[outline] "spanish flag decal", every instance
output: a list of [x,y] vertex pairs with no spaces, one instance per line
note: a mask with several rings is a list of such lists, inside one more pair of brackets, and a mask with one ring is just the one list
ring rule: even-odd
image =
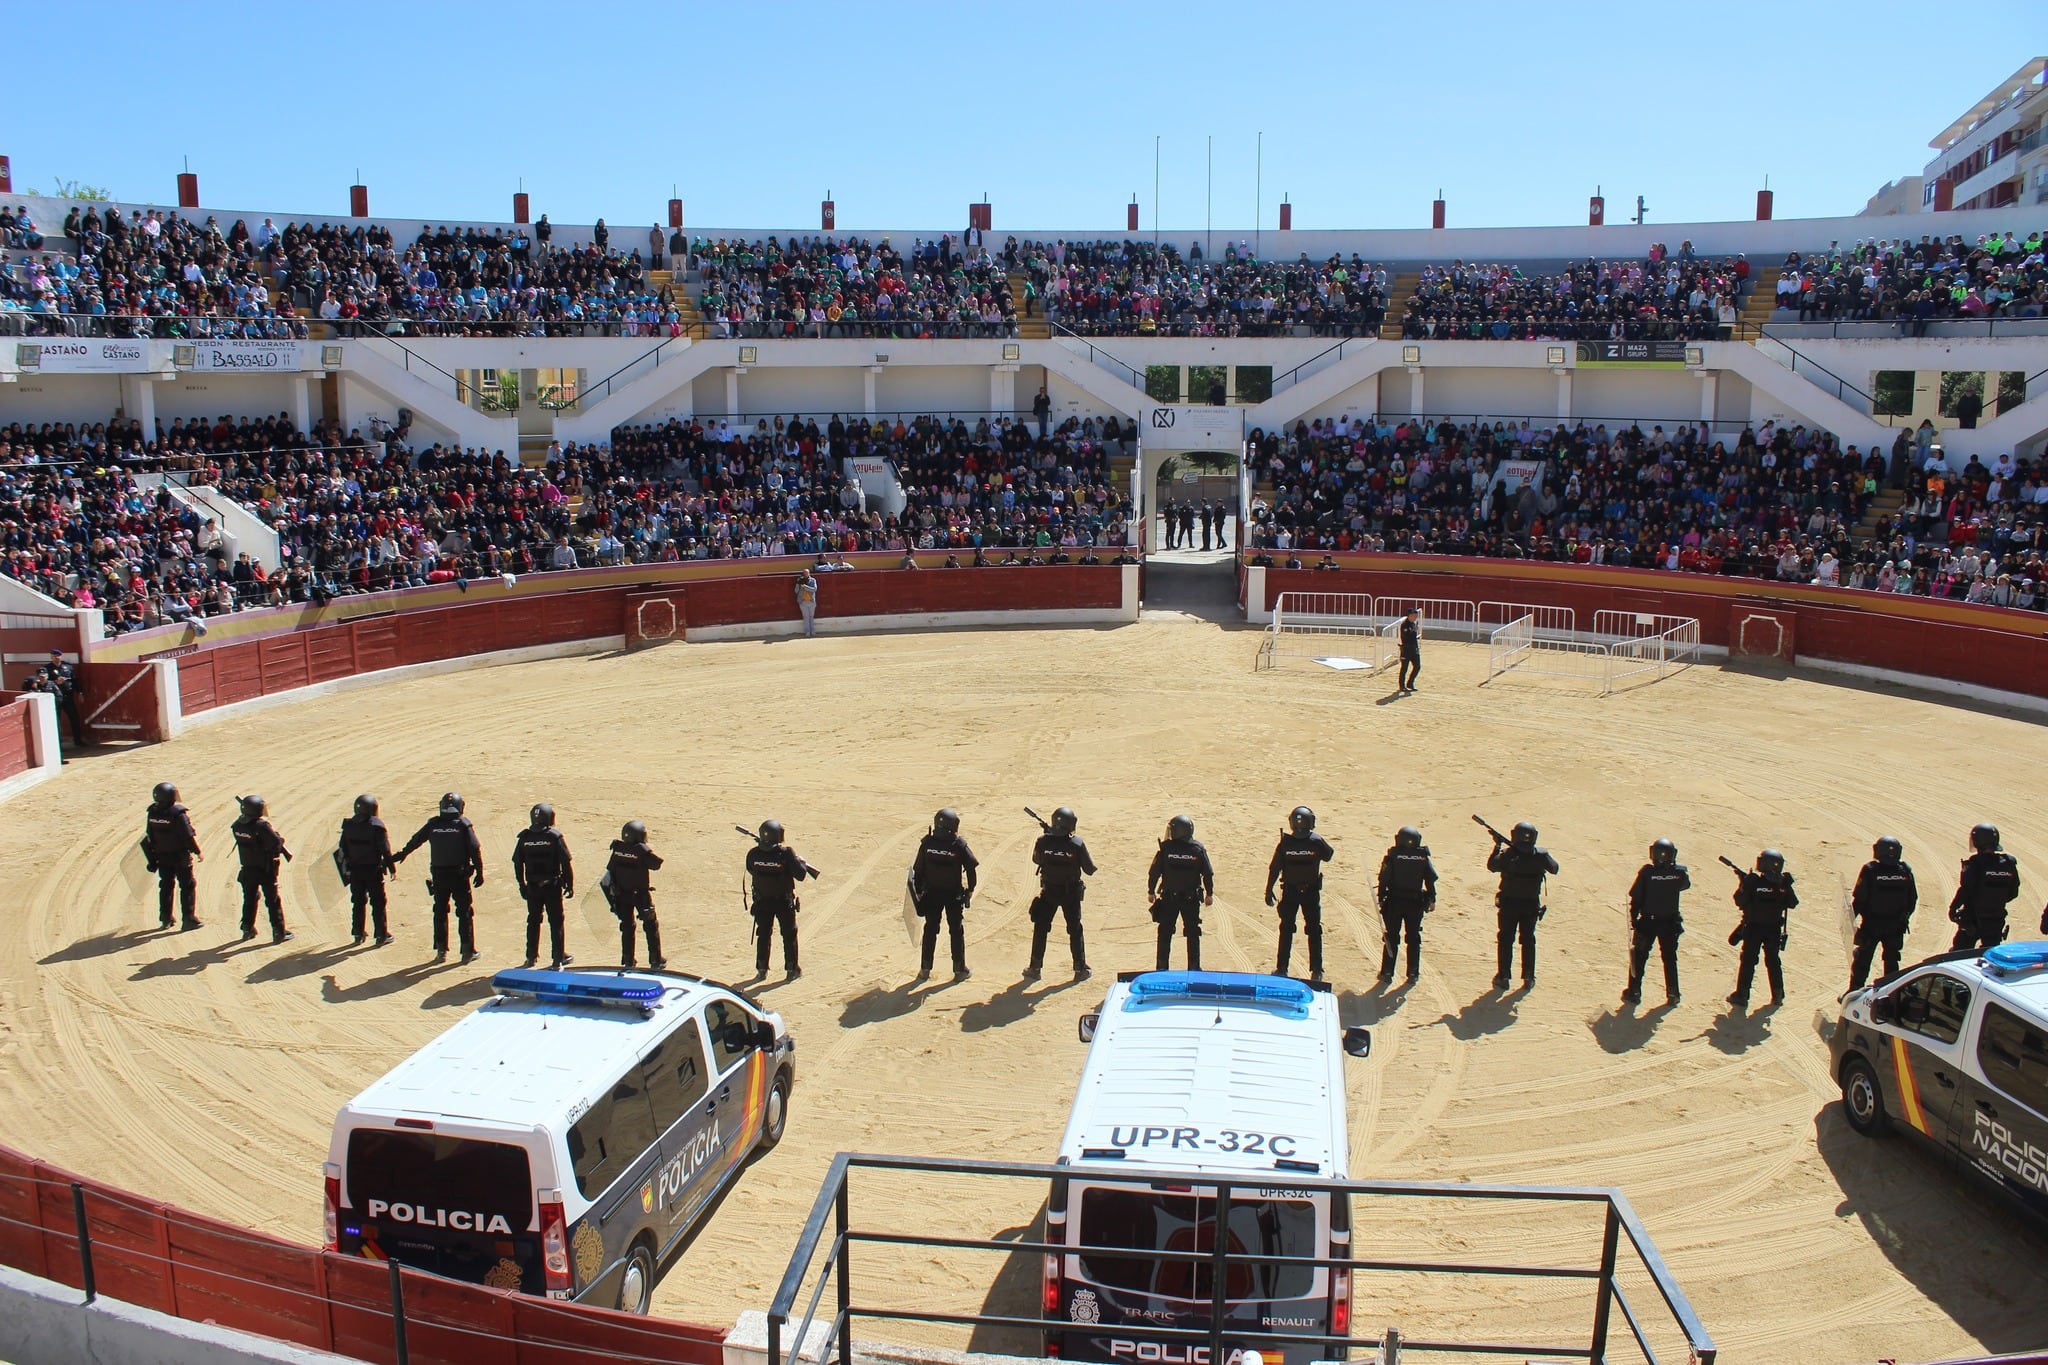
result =
[[1924,1135],[1931,1135],[1910,1067],[1908,1043],[1896,1036],[1890,1038],[1904,1119],[1916,1130]]

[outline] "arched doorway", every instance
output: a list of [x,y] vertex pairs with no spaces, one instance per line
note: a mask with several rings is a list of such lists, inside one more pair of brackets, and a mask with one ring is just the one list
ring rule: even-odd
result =
[[[1161,457],[1154,468],[1148,547],[1156,552],[1217,550],[1237,544],[1235,532],[1240,514],[1240,454],[1234,450],[1178,451]],[[1225,518],[1221,526],[1211,530],[1203,526],[1201,511],[1220,507]]]

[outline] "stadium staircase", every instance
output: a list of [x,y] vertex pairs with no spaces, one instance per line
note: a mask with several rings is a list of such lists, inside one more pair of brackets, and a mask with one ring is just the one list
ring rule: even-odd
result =
[[683,276],[672,271],[654,270],[647,273],[648,286],[657,296],[664,287],[670,288],[685,335],[694,338],[701,338],[707,335],[707,325],[692,296],[686,292],[686,286]]
[[1026,317],[1026,297],[1025,293],[1028,277],[1024,272],[1009,272],[1008,281],[1015,315],[1018,322],[1020,339],[1046,339],[1050,337],[1049,325],[1045,318],[1041,299],[1039,312]]
[[1402,338],[1402,320],[1405,316],[1406,305],[1419,286],[1421,272],[1398,272],[1392,278],[1389,285],[1387,304],[1379,334],[1381,340],[1398,340]]
[[1904,491],[1887,487],[1875,494],[1857,524],[1851,528],[1852,541],[1860,549],[1869,545],[1876,537],[1876,527],[1880,521],[1889,518],[1896,524],[1897,513],[1904,501]]
[[1782,272],[1778,266],[1764,266],[1752,274],[1752,290],[1744,300],[1738,316],[1738,338],[1753,341],[1761,334],[1761,327],[1770,321],[1775,308],[1775,286]]

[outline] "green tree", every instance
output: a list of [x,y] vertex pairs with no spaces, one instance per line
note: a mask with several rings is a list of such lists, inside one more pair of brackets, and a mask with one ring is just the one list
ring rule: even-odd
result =
[[109,201],[112,197],[110,191],[104,187],[89,185],[76,180],[60,178],[52,182],[52,188],[47,192],[34,188],[27,189],[24,193],[31,196],[86,201]]

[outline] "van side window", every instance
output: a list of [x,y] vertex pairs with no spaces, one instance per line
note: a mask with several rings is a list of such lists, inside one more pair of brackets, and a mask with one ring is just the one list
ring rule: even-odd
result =
[[1957,1041],[1969,1008],[1970,988],[1959,979],[1940,973],[1931,973],[1908,982],[1896,991],[1895,1018],[1900,1027],[1950,1045]]
[[648,1098],[652,1109],[656,1131],[665,1133],[702,1097],[708,1086],[702,1042],[694,1018],[689,1018],[659,1043],[642,1059]]
[[759,1022],[754,1017],[730,1002],[715,999],[707,1003],[704,1014],[705,1024],[711,1039],[715,1068],[721,1075],[747,1056],[752,1047],[752,1035]]
[[655,1125],[637,1065],[634,1071],[616,1081],[607,1095],[595,1102],[570,1131],[568,1145],[579,1189],[586,1198],[596,1198],[655,1143]]
[[1976,1054],[1986,1080],[2000,1091],[2041,1115],[2048,1116],[2048,1037],[2042,1029],[1994,1003],[1987,1003]]

